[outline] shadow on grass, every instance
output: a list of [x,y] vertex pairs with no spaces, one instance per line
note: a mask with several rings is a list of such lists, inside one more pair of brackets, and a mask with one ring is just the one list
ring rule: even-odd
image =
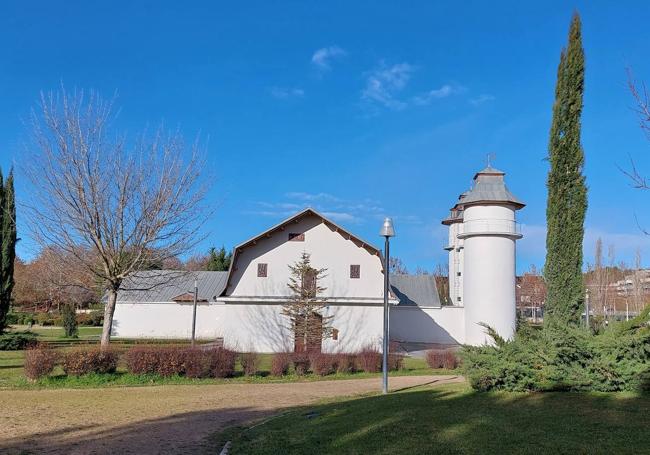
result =
[[205,435],[216,429],[243,422],[249,422],[270,415],[273,411],[242,407],[238,408],[184,413],[168,417],[143,421],[108,429],[97,429],[97,425],[90,423],[43,433],[35,433],[25,438],[3,439],[0,443],[0,453],[10,455],[42,454],[40,453],[73,455],[80,454],[188,454],[219,453],[220,447],[216,447],[214,440],[210,441],[205,440]]
[[[650,395],[557,393],[535,394],[495,393],[476,393],[459,386],[446,386],[436,389],[407,391],[388,395],[367,397],[313,407],[302,408],[249,430],[231,431],[225,435],[234,442],[230,454],[316,453],[322,454],[373,453],[391,454],[450,453],[513,454],[526,453],[648,453],[650,445]],[[222,441],[227,437],[222,436],[216,440]]]
[[[313,406],[279,409],[262,409],[243,406],[232,408],[183,413],[168,417],[133,422],[110,428],[98,427],[92,422],[47,433],[38,433],[38,422],[34,422],[33,434],[23,438],[10,438],[0,441],[0,454],[168,454],[216,454],[226,440],[233,440],[231,454],[321,454],[374,453],[387,454],[462,453],[500,454],[521,453],[646,453],[650,444],[650,395],[550,393],[543,394],[473,393],[463,384],[448,385],[404,390],[384,396],[368,396]],[[260,420],[282,412],[286,413],[248,429],[234,426]],[[232,425],[230,430],[219,432]]]

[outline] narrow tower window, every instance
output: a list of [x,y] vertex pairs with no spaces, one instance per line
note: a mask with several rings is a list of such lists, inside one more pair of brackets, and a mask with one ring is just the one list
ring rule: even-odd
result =
[[268,265],[267,263],[258,263],[257,266],[257,276],[260,277],[267,277],[267,273]]
[[360,265],[350,265],[350,278],[353,279],[359,279],[360,277]]

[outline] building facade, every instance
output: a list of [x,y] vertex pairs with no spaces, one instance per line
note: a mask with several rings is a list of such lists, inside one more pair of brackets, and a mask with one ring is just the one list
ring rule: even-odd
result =
[[[193,272],[161,271],[141,272],[130,277],[119,292],[112,333],[115,337],[185,339],[191,337],[194,280],[198,285],[196,337],[207,339],[222,339],[225,346],[241,351],[282,352],[295,350],[296,342],[290,320],[283,314],[282,307],[291,297],[289,288],[290,266],[296,263],[304,252],[309,253],[313,268],[327,270],[318,285],[325,288],[321,295],[326,303],[319,317],[328,320],[332,336],[323,339],[319,347],[323,352],[353,352],[369,346],[378,348],[382,345],[384,261],[380,250],[309,207],[237,246],[228,272]],[[505,337],[512,336],[515,319],[515,241],[521,237],[516,228],[515,211],[524,206],[508,192],[503,183],[503,173],[490,168],[476,174],[474,187],[462,195],[443,224],[449,225],[449,290],[451,305],[441,305],[434,275],[392,275],[390,279],[390,340],[406,347],[422,348],[433,345],[481,344],[489,342],[480,323],[487,323]]]

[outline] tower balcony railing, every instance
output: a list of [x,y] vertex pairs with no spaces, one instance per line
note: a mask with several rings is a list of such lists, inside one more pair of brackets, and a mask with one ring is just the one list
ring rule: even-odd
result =
[[465,236],[484,233],[505,234],[516,235],[514,236],[521,237],[521,224],[516,222],[515,220],[501,219],[473,219],[464,221],[462,231],[458,236]]

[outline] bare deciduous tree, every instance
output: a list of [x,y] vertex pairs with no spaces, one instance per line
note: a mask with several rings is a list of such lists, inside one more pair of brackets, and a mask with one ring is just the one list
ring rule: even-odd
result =
[[101,283],[106,292],[105,318],[101,340],[102,348],[109,344],[118,291],[127,277],[136,274],[143,264],[162,263],[189,250],[200,240],[199,230],[207,216],[202,203],[206,188],[199,177],[203,167],[196,142],[187,147],[178,132],[170,133],[160,129],[151,135],[144,134],[130,142],[123,136],[112,135],[110,129],[114,120],[113,104],[92,93],[88,97],[82,92],[69,93],[63,90],[56,94],[42,95],[38,108],[32,115],[33,156],[27,172],[34,187],[27,205],[34,237],[43,247],[55,247],[76,260]]

